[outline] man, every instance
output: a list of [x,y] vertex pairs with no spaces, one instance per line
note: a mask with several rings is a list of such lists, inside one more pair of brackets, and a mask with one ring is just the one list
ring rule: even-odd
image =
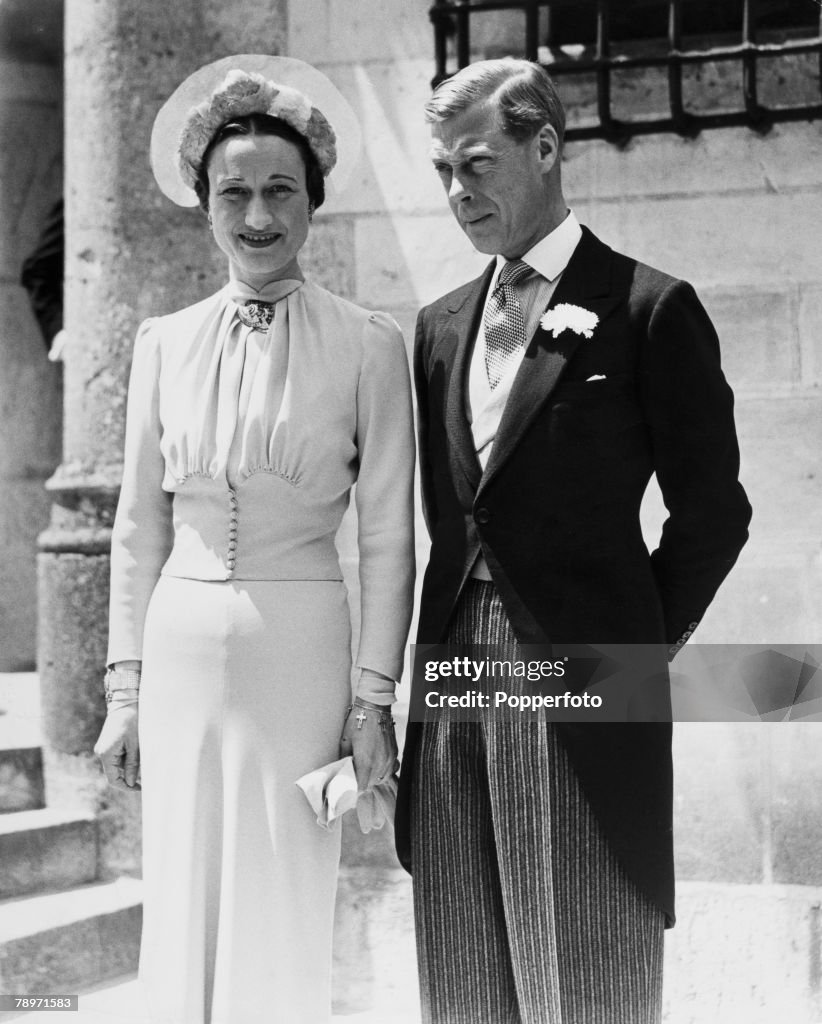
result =
[[29,294],[30,305],[39,325],[47,349],[51,350],[63,328],[64,217],[62,197],[50,209],[34,251],[27,257],[22,266],[20,282]]
[[[419,643],[496,644],[511,652],[521,643],[665,644],[672,657],[694,629],[746,540],[751,510],[740,483],[732,394],[722,374],[715,331],[691,287],[613,251],[579,225],[563,199],[560,169],[564,114],[550,79],[538,65],[505,59],[474,64],[440,85],[426,107],[433,138],[432,156],[453,213],[475,248],[496,257],[481,277],[421,310],[415,352],[423,500],[433,544],[422,593]],[[673,924],[671,723],[503,722],[490,715],[481,722],[430,721],[408,725],[397,816],[399,858],[412,871],[424,1022],[443,1024],[649,1024],[661,1018],[662,927]],[[655,472],[670,514],[656,550],[649,556],[639,526],[640,499]]]

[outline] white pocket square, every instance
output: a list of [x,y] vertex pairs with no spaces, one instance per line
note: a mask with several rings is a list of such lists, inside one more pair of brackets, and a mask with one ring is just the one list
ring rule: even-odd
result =
[[586,379],[586,382],[589,382],[607,379],[605,375],[595,374]]

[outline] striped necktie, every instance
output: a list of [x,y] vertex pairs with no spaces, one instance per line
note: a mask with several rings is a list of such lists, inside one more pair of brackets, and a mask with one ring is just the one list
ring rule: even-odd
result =
[[500,272],[497,284],[487,303],[484,319],[485,342],[486,346],[485,361],[489,384],[492,390],[496,387],[504,373],[507,360],[525,344],[525,328],[523,316],[515,288],[518,283],[533,272],[531,267],[521,260],[507,261]]

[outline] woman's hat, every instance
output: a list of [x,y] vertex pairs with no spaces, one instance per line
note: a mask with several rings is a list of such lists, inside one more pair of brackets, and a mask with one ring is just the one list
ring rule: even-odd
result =
[[357,118],[347,101],[325,75],[306,63],[293,58],[256,54],[243,54],[220,59],[201,68],[184,80],[156,115],[151,138],[151,166],[158,184],[165,195],[179,205],[190,207],[199,203],[193,187],[205,151],[218,128],[231,119],[256,113],[279,117],[305,138],[322,171],[335,191],[339,192],[349,177],[359,154],[361,134]]

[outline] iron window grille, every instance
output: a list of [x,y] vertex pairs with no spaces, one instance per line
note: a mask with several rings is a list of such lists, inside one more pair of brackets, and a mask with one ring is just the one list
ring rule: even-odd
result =
[[[436,0],[429,12],[434,26],[436,69],[433,86],[472,62],[472,18],[487,12],[518,12],[524,16],[524,31],[519,55],[542,64],[554,77],[587,75],[595,82],[596,112],[592,122],[567,127],[567,140],[601,138],[623,145],[634,135],[668,132],[691,137],[708,128],[745,125],[764,135],[777,122],[815,119],[822,116],[822,101],[764,104],[760,101],[760,70],[764,61],[787,60],[809,55],[822,99],[822,0],[722,0],[605,0]],[[615,74],[661,68],[667,79],[668,116],[614,117],[612,95]],[[701,113],[687,106],[684,79],[687,69],[734,61],[741,70],[740,94],[734,108]],[[565,16],[565,38],[552,27]],[[628,40],[644,37],[640,53]],[[587,32],[582,28],[582,16],[590,18]],[[685,17],[688,21],[688,35],[682,30]],[[728,37],[733,20],[737,30]],[[697,20],[701,30],[693,31]]]

